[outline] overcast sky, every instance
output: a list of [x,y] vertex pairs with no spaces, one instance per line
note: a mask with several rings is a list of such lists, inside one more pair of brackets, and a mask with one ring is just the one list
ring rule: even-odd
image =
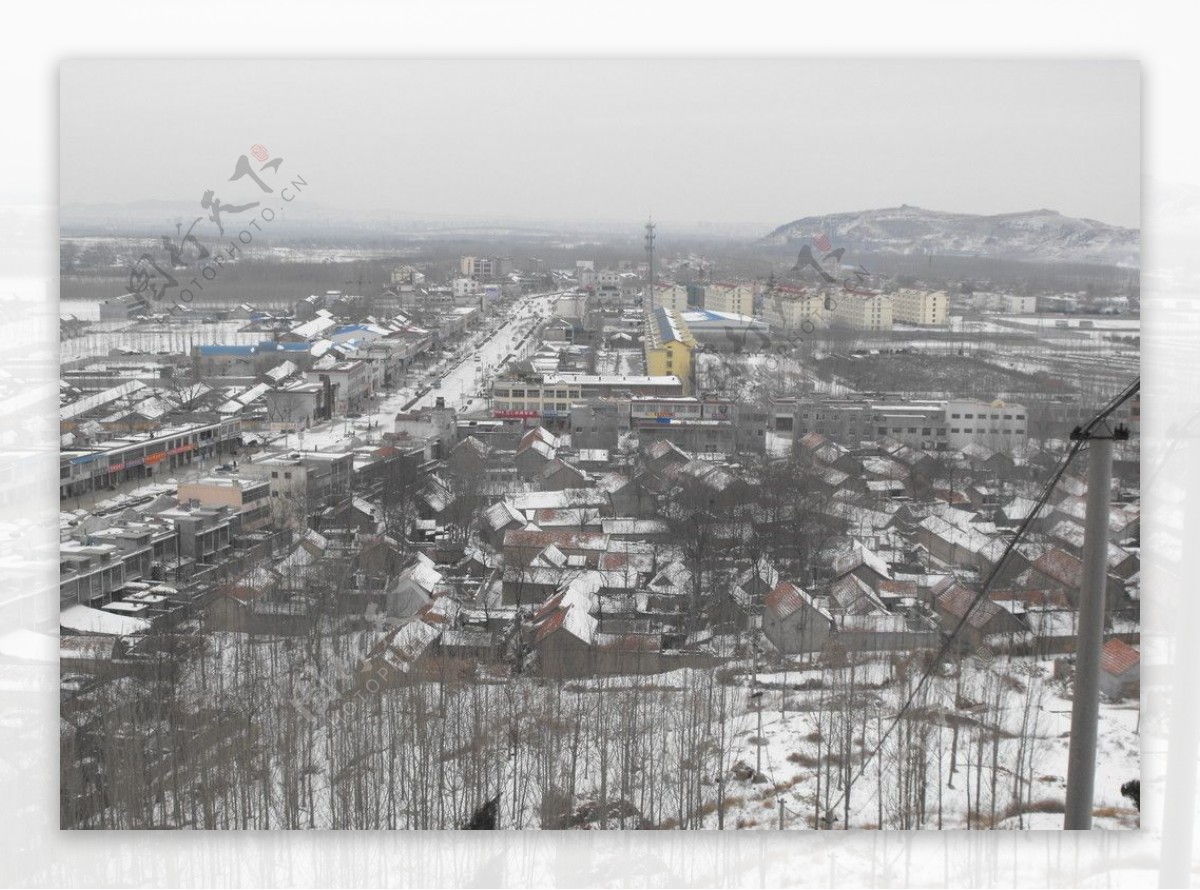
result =
[[249,180],[228,183],[235,160],[257,142],[282,161],[280,175],[305,177],[312,200],[329,207],[403,215],[525,219],[683,220],[776,225],[801,216],[909,204],[945,211],[996,213],[1044,208],[1127,226],[1140,225],[1140,68],[1132,62],[580,61],[506,62],[67,62],[61,73],[61,202],[198,201],[210,187],[226,203],[255,198]]

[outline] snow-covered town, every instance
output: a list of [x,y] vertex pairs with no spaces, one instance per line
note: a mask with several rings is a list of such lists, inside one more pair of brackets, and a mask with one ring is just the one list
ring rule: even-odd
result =
[[[1139,320],[1136,268],[1108,266],[1074,277],[952,257],[864,267],[839,233],[801,221],[777,232],[778,245],[726,248],[638,224],[603,248],[489,241],[478,255],[454,254],[452,243],[362,251],[316,267],[316,253],[272,245],[231,259],[241,297],[166,305],[135,289],[96,297],[96,279],[138,256],[138,239],[64,239],[60,401],[61,824],[78,828],[298,828],[1019,829],[1062,827],[1087,541],[1089,482],[1077,431],[1099,414],[1115,430],[1108,491],[1094,803],[1097,828],[1137,828],[1140,559]],[[1125,250],[1122,231],[1110,231],[1105,250]]]

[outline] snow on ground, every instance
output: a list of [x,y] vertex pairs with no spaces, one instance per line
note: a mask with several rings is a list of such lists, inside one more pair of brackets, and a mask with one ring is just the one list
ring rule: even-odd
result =
[[191,322],[174,324],[156,323],[136,324],[129,322],[109,322],[92,325],[84,335],[61,341],[61,359],[64,363],[90,357],[105,357],[114,349],[130,350],[150,354],[169,353],[175,355],[189,355],[194,346],[220,344],[253,345],[271,337],[263,332],[243,332],[246,321],[242,320],[202,323],[198,319]]
[[[1023,689],[1014,686],[1001,697],[995,815],[991,794],[993,719],[989,708],[954,707],[954,680],[943,677],[931,681],[929,701],[941,700],[950,714],[966,721],[959,726],[956,770],[961,776],[949,788],[954,721],[917,720],[920,739],[929,762],[923,764],[926,782],[925,820],[901,825],[906,807],[915,805],[896,786],[904,771],[896,769],[897,737],[909,729],[906,722],[883,744],[882,754],[863,767],[862,752],[874,749],[882,729],[886,730],[901,698],[889,680],[889,665],[878,661],[859,667],[857,681],[865,698],[852,730],[855,751],[850,795],[850,827],[878,827],[882,811],[884,827],[938,828],[994,827],[1003,829],[1062,828],[1071,704],[1059,683],[1050,679],[1053,664],[999,663],[990,670],[964,664],[964,690],[984,691],[990,677],[1013,678]],[[785,808],[785,828],[812,827],[817,812],[832,799],[837,805],[833,823],[827,827],[842,828],[841,788],[844,787],[835,768],[831,792],[824,789],[818,807],[816,759],[821,753],[821,734],[829,734],[828,725],[822,727],[821,690],[794,691],[824,678],[828,686],[830,673],[813,669],[757,674],[762,696],[762,734],[744,730],[733,758],[754,768],[761,754],[763,781],[742,780],[725,817],[726,826],[779,829],[779,809],[781,803]],[[1119,786],[1139,775],[1138,703],[1102,703],[1095,784],[1095,826],[1102,829],[1138,828],[1138,815],[1131,802],[1121,796]],[[1041,687],[1044,697],[1029,723],[1036,718],[1032,747],[1025,755],[1031,758],[1019,778],[1011,767],[1018,748],[1026,697]],[[1011,790],[1015,783],[1021,788],[1023,803],[1014,805]],[[703,827],[716,828],[715,816],[708,817]],[[972,812],[983,810],[968,823],[968,798]],[[919,765],[927,757],[918,755],[908,766]],[[846,695],[844,669],[841,673],[842,694]],[[943,787],[939,806],[937,787]],[[943,780],[937,779],[939,761]]]
[[[295,827],[454,827],[479,802],[500,791],[502,828],[573,827],[779,829],[851,828],[1061,828],[1070,711],[1068,692],[1047,661],[964,662],[960,673],[944,664],[904,719],[884,738],[920,673],[920,665],[877,656],[851,666],[777,661],[756,671],[746,658],[708,669],[687,668],[651,676],[608,676],[556,681],[483,672],[467,683],[425,681],[394,689],[364,691],[352,682],[360,659],[384,630],[368,629],[307,639],[212,634],[208,657],[185,678],[183,687],[208,707],[240,709],[251,686],[256,701],[276,703],[254,723],[273,754],[276,783],[296,773],[287,751],[298,744],[311,764],[311,790]],[[1104,703],[1101,708],[1096,787],[1096,828],[1136,829],[1138,814],[1120,794],[1120,785],[1139,774],[1137,702]],[[370,811],[336,809],[348,787],[339,785],[350,763],[364,776],[406,771],[409,778],[393,789],[395,805],[376,799]],[[314,739],[335,739],[339,748],[306,748],[294,714],[316,721]],[[546,801],[559,799],[571,787],[553,822],[547,822]],[[432,755],[443,775],[421,770]],[[396,734],[395,745],[372,742]],[[600,799],[608,799],[607,819],[600,811]]]

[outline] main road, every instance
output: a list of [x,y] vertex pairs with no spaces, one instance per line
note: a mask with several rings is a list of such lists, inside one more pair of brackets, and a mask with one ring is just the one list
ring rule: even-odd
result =
[[458,347],[451,366],[438,379],[416,391],[403,390],[389,396],[373,409],[374,413],[385,415],[434,406],[441,397],[446,407],[451,407],[463,413],[485,410],[488,403],[486,392],[491,380],[513,362],[526,358],[536,350],[540,342],[539,333],[543,322],[552,315],[556,301],[567,292],[555,292],[544,294],[534,294],[519,298],[504,310],[509,318],[492,332],[468,332],[465,343]]

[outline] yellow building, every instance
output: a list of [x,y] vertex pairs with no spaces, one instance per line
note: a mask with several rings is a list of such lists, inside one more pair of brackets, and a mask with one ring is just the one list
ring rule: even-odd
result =
[[719,312],[748,316],[754,316],[754,292],[752,286],[747,284],[718,283],[704,286],[703,308]]
[[948,298],[944,292],[930,292],[911,289],[900,289],[893,296],[893,320],[901,322],[934,326],[947,324]]
[[677,310],[660,307],[647,315],[644,332],[644,346],[646,374],[652,377],[675,375],[683,382],[685,394],[689,394],[691,389],[692,356],[697,343]]
[[878,293],[869,293],[847,290],[832,294],[834,307],[831,313],[831,324],[860,330],[885,331],[891,330],[893,326],[893,302],[890,296]]

